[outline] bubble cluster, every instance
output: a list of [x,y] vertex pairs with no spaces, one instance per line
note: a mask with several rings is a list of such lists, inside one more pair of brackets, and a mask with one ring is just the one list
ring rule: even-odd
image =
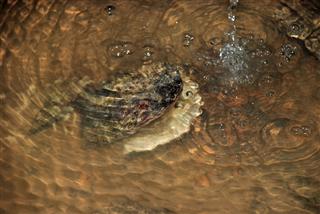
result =
[[[204,69],[208,70],[208,69],[212,70],[212,75],[218,79],[221,84],[234,85],[248,85],[253,84],[260,74],[267,72],[277,72],[276,64],[273,53],[276,52],[263,40],[248,36],[244,37],[238,37],[236,42],[225,41],[214,38],[209,40],[209,44],[214,44],[212,48],[202,48],[197,53],[197,63],[201,63]],[[222,48],[215,48],[220,46]]]
[[183,45],[184,47],[188,47],[192,45],[190,44],[192,44],[194,40],[194,36],[190,33],[185,33],[183,37]]
[[288,63],[296,54],[296,52],[297,48],[293,45],[289,43],[287,43],[283,45],[282,44],[280,52],[282,57],[284,57],[284,58]]
[[129,42],[120,42],[115,44],[114,44],[109,47],[109,52],[112,57],[120,58],[126,56],[126,55],[130,55],[134,53],[135,48],[133,44]]
[[234,74],[234,76],[238,75],[238,73],[247,69],[248,68],[246,51],[243,47],[238,44],[226,44],[220,51],[220,59],[224,67]]
[[293,135],[301,137],[307,137],[311,136],[312,132],[311,127],[307,126],[295,126],[290,129],[290,130]]

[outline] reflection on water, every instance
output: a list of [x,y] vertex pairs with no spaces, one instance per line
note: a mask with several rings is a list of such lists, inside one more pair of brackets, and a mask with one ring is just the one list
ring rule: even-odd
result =
[[[320,208],[320,122],[320,66],[317,57],[319,53],[319,6],[317,1],[257,1],[241,1],[228,10],[229,2],[225,0],[209,1],[142,1],[0,1],[0,96],[1,114],[0,133],[1,140],[0,173],[0,213],[202,213],[318,213]],[[196,96],[201,96],[201,111],[196,111],[190,130],[166,144],[157,147],[151,151],[124,153],[124,142],[101,146],[88,146],[82,136],[80,115],[75,111],[70,111],[62,120],[51,127],[35,135],[26,134],[33,125],[32,121],[47,102],[65,102],[76,96],[69,87],[55,87],[60,84],[69,84],[86,76],[94,85],[98,85],[121,73],[131,74],[155,62],[168,62],[183,67],[191,83],[197,83]],[[156,136],[151,133],[166,130],[165,114],[159,130],[145,130],[145,136]],[[49,95],[55,93],[69,95],[53,101]],[[227,33],[236,26],[235,44]],[[179,120],[183,122],[182,114],[173,113],[168,120],[179,114]],[[143,144],[149,145],[155,142],[149,137]],[[237,23],[232,27],[227,13]]]

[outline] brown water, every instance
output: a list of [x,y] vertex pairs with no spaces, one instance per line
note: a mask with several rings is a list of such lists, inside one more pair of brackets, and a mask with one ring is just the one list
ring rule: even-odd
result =
[[[185,214],[238,213],[320,213],[320,62],[305,49],[301,42],[290,39],[277,29],[273,15],[279,1],[241,1],[237,10],[237,33],[245,45],[248,56],[245,80],[230,85],[229,80],[235,77],[216,61],[220,49],[225,42],[225,33],[231,29],[227,14],[228,1],[129,1],[28,1],[1,2],[0,61],[1,149],[0,164],[0,213],[84,213],[88,214],[121,213],[181,213]],[[48,85],[58,79],[68,80],[86,75],[97,82],[107,79],[119,70],[134,70],[142,65],[157,61],[166,61],[191,67],[191,78],[200,85],[200,93],[204,102],[201,116],[196,119],[188,133],[170,143],[147,152],[123,154],[121,145],[90,148],[86,147],[80,135],[79,115],[74,113],[64,122],[33,136],[24,134],[32,125],[31,121],[43,104]],[[107,5],[114,5],[109,10],[105,9]]]

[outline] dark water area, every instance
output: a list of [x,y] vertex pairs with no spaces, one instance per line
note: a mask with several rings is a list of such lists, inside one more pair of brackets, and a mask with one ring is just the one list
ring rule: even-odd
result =
[[[306,1],[272,0],[257,1],[249,0],[232,1],[233,7],[228,0],[196,1],[152,0],[84,1],[16,1],[0,1],[0,213],[21,214],[50,213],[121,214],[128,213],[161,214],[286,213],[320,213],[320,3],[315,0]],[[132,109],[131,100],[139,100],[137,115],[151,105],[140,100],[158,99],[158,94],[148,92],[165,82],[169,86],[165,108],[155,108],[155,114],[132,123],[120,119],[125,109]],[[154,69],[160,62],[173,65],[167,70],[180,72],[184,88],[171,88],[181,80],[171,73],[162,77],[161,82],[154,81]],[[98,114],[98,106],[104,106],[103,114]],[[110,90],[110,80],[117,91]],[[108,119],[102,119],[108,109]],[[153,120],[145,125],[143,120]],[[136,127],[138,133],[130,134]]]

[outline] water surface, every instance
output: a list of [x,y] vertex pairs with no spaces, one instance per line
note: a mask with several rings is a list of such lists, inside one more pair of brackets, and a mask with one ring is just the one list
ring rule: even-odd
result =
[[[238,44],[235,49],[223,49],[230,41],[230,37],[225,34],[233,29],[228,16],[229,2],[225,0],[205,1],[97,1],[33,1],[1,1],[0,30],[0,118],[1,155],[0,160],[0,213],[96,213],[181,213],[185,214],[240,213],[318,213],[320,205],[320,65],[315,56],[308,52],[301,41],[287,37],[278,27],[274,15],[279,1],[241,1],[235,10]],[[86,146],[81,137],[80,117],[77,113],[71,114],[69,119],[32,137],[25,134],[32,125],[32,120],[46,100],[45,93],[51,83],[58,79],[67,80],[88,76],[97,83],[108,79],[121,70],[135,71],[142,65],[158,61],[165,61],[190,67],[190,77],[198,83],[203,103],[202,114],[194,120],[190,131],[174,141],[148,152],[124,154],[122,145],[117,144],[101,147]],[[229,70],[240,63],[239,69]],[[241,54],[232,56],[233,51]],[[228,50],[221,55],[221,50]]]

